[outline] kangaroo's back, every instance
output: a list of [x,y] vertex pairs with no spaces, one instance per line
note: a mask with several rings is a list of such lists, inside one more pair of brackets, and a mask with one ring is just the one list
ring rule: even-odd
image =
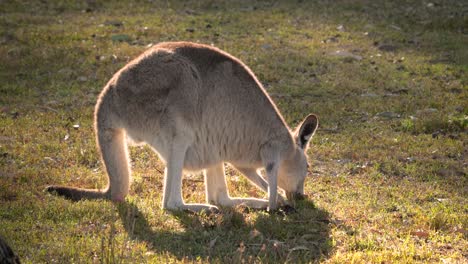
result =
[[[216,48],[204,45],[182,42],[158,44],[121,70],[109,83],[107,88],[101,95],[103,106],[106,100],[112,101],[112,112],[116,112],[130,136],[138,141],[145,141],[153,145],[164,159],[168,151],[166,145],[173,133],[185,133],[192,141],[188,148],[184,167],[188,169],[200,169],[223,160],[234,163],[256,163],[260,166],[259,148],[267,141],[279,136],[288,137],[289,133],[287,126],[273,103],[249,68],[232,56]],[[98,120],[101,112],[106,113],[104,119],[109,117],[105,110],[100,111],[98,106],[97,115]]]
[[266,142],[278,136],[289,137],[289,132],[287,126],[276,107],[250,69],[240,61],[232,56],[218,49],[208,46],[183,43],[170,44],[175,53],[187,58],[194,66],[198,73],[200,84],[197,88],[199,89],[199,102],[198,107],[199,119],[193,124],[196,134],[196,141],[187,153],[187,167],[196,166],[197,160],[191,160],[190,157],[199,158],[203,157],[208,161],[215,161],[224,160],[234,163],[250,163],[257,162],[259,167],[261,162],[258,149]]

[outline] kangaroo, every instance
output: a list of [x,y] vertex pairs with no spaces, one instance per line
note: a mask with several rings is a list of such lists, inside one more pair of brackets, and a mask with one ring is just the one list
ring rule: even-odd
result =
[[[46,190],[72,200],[89,199],[110,199],[117,202],[123,201],[129,191],[130,173],[127,144],[149,144],[165,164],[162,208],[173,210],[216,210],[218,206],[232,206],[244,204],[250,207],[274,209],[285,200],[278,192],[278,187],[284,190],[289,201],[302,196],[308,167],[306,155],[308,144],[318,125],[318,118],[312,114],[308,115],[294,131],[290,130],[274,103],[250,69],[235,57],[215,47],[187,42],[168,42],[155,45],[118,71],[105,86],[99,97],[95,108],[94,123],[97,142],[108,177],[108,186],[103,190],[96,190],[57,186],[49,186]],[[231,198],[228,193],[224,169],[225,162],[230,164],[247,177],[252,183],[268,193],[268,200],[252,198]],[[184,171],[204,171],[207,204],[185,204],[182,197],[182,175]],[[257,171],[262,168],[266,170],[266,179]]]

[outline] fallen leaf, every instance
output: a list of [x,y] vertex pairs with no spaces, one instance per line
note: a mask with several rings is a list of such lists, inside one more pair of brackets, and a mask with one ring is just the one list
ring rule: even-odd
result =
[[11,111],[9,107],[5,106],[1,108],[0,111],[0,112],[5,113],[9,113]]
[[455,231],[457,233],[459,233],[465,235],[465,236],[468,235],[468,230],[461,228],[455,228],[454,232]]
[[290,251],[305,250],[310,250],[308,247],[304,246],[297,246],[291,249],[290,250]]
[[55,163],[58,162],[54,159],[50,157],[44,157],[44,162],[49,163],[49,164],[51,163]]
[[414,236],[418,237],[419,238],[427,238],[429,237],[429,233],[425,231],[421,230],[418,230],[410,232],[411,235]]
[[2,136],[0,136],[0,142],[9,142],[14,141],[14,138],[10,137]]
[[210,249],[213,248],[216,243],[218,237],[216,237],[210,241],[209,246]]
[[256,229],[253,229],[250,233],[249,235],[251,240],[252,239],[255,238],[259,236],[263,236],[261,235],[263,234]]
[[392,24],[388,26],[391,28],[399,31],[403,30],[401,28],[395,25]]

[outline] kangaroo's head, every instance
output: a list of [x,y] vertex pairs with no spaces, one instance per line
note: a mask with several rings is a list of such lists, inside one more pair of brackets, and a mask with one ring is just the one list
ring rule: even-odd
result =
[[278,179],[278,185],[286,192],[287,200],[302,199],[304,194],[304,183],[308,170],[308,165],[306,153],[310,140],[314,134],[318,126],[318,118],[314,115],[310,113],[293,132],[293,136],[296,144],[294,152],[289,159],[283,160],[280,165]]

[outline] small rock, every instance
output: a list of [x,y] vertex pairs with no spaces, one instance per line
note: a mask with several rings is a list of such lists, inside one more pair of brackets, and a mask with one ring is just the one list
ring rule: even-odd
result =
[[262,48],[266,50],[270,50],[272,47],[272,45],[270,44],[266,44],[262,45]]
[[79,124],[75,124],[74,126],[73,124],[73,128],[76,130],[79,129],[80,125]]
[[345,30],[345,29],[343,25],[339,25],[339,27],[338,25],[336,29],[341,32],[344,32]]
[[386,111],[387,112],[382,112],[377,114],[376,116],[379,117],[390,119],[399,118],[402,116],[399,114],[394,112]]
[[128,42],[132,39],[131,38],[129,35],[123,34],[119,34],[111,36],[111,40],[115,42]]
[[397,47],[395,45],[387,44],[382,44],[378,46],[378,49],[382,51],[392,52],[397,50]]
[[358,61],[362,60],[362,56],[354,54],[350,52],[343,50],[337,50],[337,51],[330,53],[330,55],[338,57],[340,57],[346,60],[351,61],[357,60]]
[[458,94],[462,93],[462,89],[460,88],[451,88],[450,91],[451,93]]
[[455,168],[450,168],[451,167],[447,168],[442,168],[437,171],[437,173],[439,176],[447,178],[447,177],[456,176],[461,176],[463,175],[463,171],[459,170]]
[[438,109],[434,108],[428,108],[420,110],[419,110],[415,113],[419,115],[430,114],[438,112]]
[[214,247],[218,238],[219,237],[216,237],[210,241],[209,246],[210,249]]
[[403,88],[399,89],[395,91],[391,92],[394,94],[408,94],[409,90],[406,88]]
[[193,28],[187,28],[186,31],[192,33],[196,32],[195,31],[195,29]]
[[336,43],[340,40],[337,39],[342,36],[339,34],[336,35],[331,37],[330,37],[322,41],[322,43]]
[[378,95],[374,93],[367,93],[359,95],[362,97],[370,97],[375,98],[373,97],[378,97]]
[[83,76],[81,76],[76,79],[81,82],[86,82],[87,81],[87,77]]
[[185,12],[186,14],[191,15],[198,15],[200,14],[196,11],[191,9],[186,9]]
[[345,158],[343,159],[339,159],[336,161],[340,164],[346,164],[351,162],[353,160]]
[[17,119],[19,116],[20,115],[19,112],[15,111],[14,111],[10,112],[10,114],[12,119]]
[[119,21],[107,21],[103,23],[105,24],[103,25],[109,25],[117,27],[119,27],[123,26],[123,22]]

